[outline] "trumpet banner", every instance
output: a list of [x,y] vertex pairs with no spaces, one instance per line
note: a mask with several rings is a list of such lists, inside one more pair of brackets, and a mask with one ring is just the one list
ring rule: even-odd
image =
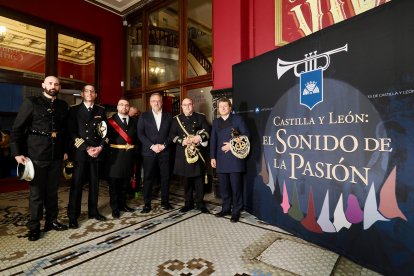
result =
[[414,275],[414,137],[414,34],[414,1],[402,0],[388,3],[290,44],[234,66],[233,70],[234,110],[244,117],[252,133],[251,146],[244,188],[245,209],[261,219],[338,253],[381,273],[389,275]]

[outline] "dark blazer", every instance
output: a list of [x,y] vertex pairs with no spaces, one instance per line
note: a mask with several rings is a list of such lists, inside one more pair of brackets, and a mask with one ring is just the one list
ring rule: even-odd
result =
[[111,145],[124,145],[128,143],[112,126],[108,121],[108,135],[109,143],[107,159],[106,166],[107,164],[107,172],[109,177],[118,178],[128,178],[133,176],[134,170],[134,161],[135,155],[138,149],[137,146],[138,141],[137,136],[137,121],[135,118],[129,117],[128,127],[124,124],[118,114],[112,115],[112,118],[128,135],[130,137],[135,148],[129,149],[128,150],[111,147]]
[[[84,161],[88,160],[88,155],[86,151],[87,147],[92,146],[94,147],[99,146],[105,146],[107,143],[106,139],[100,136],[97,131],[97,125],[102,121],[106,121],[106,116],[104,107],[103,107],[94,103],[92,111],[88,111],[84,103],[75,105],[70,108],[68,120],[68,130],[70,137],[70,144],[71,152],[70,159],[77,161]],[[98,159],[102,159],[103,153],[102,151],[98,158]]]
[[231,134],[233,129],[237,130],[241,135],[245,135],[249,137],[249,132],[246,125],[241,117],[235,114],[231,114],[225,122],[221,117],[213,121],[211,134],[210,147],[210,151],[211,159],[216,159],[216,173],[225,173],[244,172],[246,167],[245,163],[245,159],[240,159],[236,157],[229,151],[225,154],[221,149],[224,142],[229,142],[232,137]]
[[[57,160],[63,159],[63,155],[66,151],[66,121],[68,113],[68,104],[62,100],[56,99],[53,102],[43,95],[31,97],[25,99],[14,122],[11,134],[10,148],[12,156],[25,155],[34,160],[42,161]],[[52,137],[51,132],[56,133],[56,137]]]
[[157,129],[155,118],[153,114],[152,110],[150,110],[141,114],[138,121],[138,138],[142,144],[142,156],[153,156],[156,154],[149,148],[155,144],[164,144],[166,148],[159,154],[169,154],[171,141],[169,137],[169,133],[171,125],[172,117],[171,113],[166,112],[162,111],[160,130]]
[[182,114],[175,116],[172,121],[172,125],[170,131],[170,137],[175,144],[176,142],[176,151],[174,167],[174,174],[187,177],[194,177],[204,175],[206,167],[205,162],[209,162],[206,157],[205,147],[201,145],[197,146],[199,153],[204,158],[204,162],[201,157],[194,163],[190,164],[186,161],[185,152],[186,147],[182,146],[183,139],[187,137],[187,135],[177,120],[181,120],[180,121],[187,133],[194,136],[199,134],[202,139],[203,144],[208,142],[209,139],[210,127],[204,114],[194,112],[191,116],[186,116]]

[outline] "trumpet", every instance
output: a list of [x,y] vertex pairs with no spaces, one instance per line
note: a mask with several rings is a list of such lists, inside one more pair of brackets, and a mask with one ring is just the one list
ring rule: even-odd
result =
[[[293,68],[295,76],[300,77],[300,74],[319,69],[325,70],[329,67],[330,63],[330,56],[333,54],[344,51],[347,52],[348,50],[348,43],[343,46],[323,53],[317,54],[317,50],[308,54],[305,54],[305,58],[301,60],[295,61],[284,61],[278,58],[277,63],[277,75],[279,80],[287,71]],[[318,64],[318,59],[320,61]]]

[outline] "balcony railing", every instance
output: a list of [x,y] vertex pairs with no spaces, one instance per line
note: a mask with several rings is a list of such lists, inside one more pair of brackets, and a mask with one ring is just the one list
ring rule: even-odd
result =
[[[179,33],[176,31],[168,29],[151,26],[149,29],[149,45],[157,45],[175,48],[179,48]],[[204,56],[203,53],[193,41],[189,40],[188,43],[188,52],[192,54],[197,61],[204,69],[208,73],[212,73],[212,65],[208,58]],[[142,45],[142,28],[135,28],[135,35],[131,43],[137,45]]]

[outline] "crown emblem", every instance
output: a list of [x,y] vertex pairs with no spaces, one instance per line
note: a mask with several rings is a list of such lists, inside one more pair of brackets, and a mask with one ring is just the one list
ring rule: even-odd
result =
[[303,95],[316,94],[320,93],[318,86],[316,81],[310,81],[306,83],[305,88],[303,92]]

